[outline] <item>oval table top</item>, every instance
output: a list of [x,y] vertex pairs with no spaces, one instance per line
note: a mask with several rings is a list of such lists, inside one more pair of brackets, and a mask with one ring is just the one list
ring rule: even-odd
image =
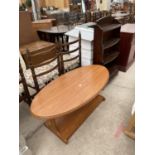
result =
[[89,66],[81,67],[66,73],[55,80],[51,82],[46,86],[37,94],[33,100],[30,108],[33,115],[37,117],[46,119],[50,119],[62,116],[70,113],[82,107],[88,103],[94,98],[98,95],[102,88],[104,88],[107,83],[109,79],[109,73],[107,69],[103,66],[99,65],[91,65]]

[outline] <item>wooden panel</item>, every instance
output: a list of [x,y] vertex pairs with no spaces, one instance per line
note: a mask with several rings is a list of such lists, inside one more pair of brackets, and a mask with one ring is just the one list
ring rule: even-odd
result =
[[126,71],[130,66],[134,60],[135,50],[135,24],[126,24],[121,27],[121,31],[120,48],[120,54],[118,58],[117,63],[119,65],[119,69],[122,71]]
[[49,42],[43,41],[39,40],[39,41],[34,42],[20,46],[20,50],[21,54],[25,54],[26,49],[28,48],[30,52],[35,50],[39,50],[43,48],[50,47],[54,46],[56,44]]
[[72,135],[79,127],[87,118],[95,109],[101,102],[105,100],[102,96],[99,95],[88,104],[76,111],[63,117],[59,118],[58,118],[55,120],[50,120],[46,121],[45,126],[57,135],[63,142],[68,143],[68,140]]
[[101,90],[107,83],[109,79],[109,74],[108,70],[104,67],[99,65],[92,65],[88,66],[82,67],[79,68],[69,72],[61,76],[55,80],[50,83],[37,94],[34,99],[31,105],[31,110],[32,114],[38,117],[43,118],[49,119],[59,117],[72,112],[80,108],[90,102]]
[[32,27],[32,23],[30,15],[31,14],[27,11],[19,11],[19,44],[20,46],[25,44],[29,44],[29,43],[39,40],[39,38],[36,32]]
[[44,20],[39,20],[32,22],[32,26],[35,30],[42,29],[48,29],[52,27],[53,23],[54,20],[55,22],[55,19],[42,19]]

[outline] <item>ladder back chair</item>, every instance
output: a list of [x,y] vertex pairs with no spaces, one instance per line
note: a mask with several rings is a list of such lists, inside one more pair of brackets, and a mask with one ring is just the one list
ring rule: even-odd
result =
[[59,55],[58,48],[57,46],[52,46],[54,47],[50,47],[39,50],[29,52],[28,48],[26,52],[27,58],[27,62],[29,69],[25,73],[26,80],[30,87],[34,88],[37,92],[42,88],[48,83],[52,80],[53,80],[61,74],[60,69],[61,68],[60,63],[60,59]]
[[20,61],[19,62],[19,102],[25,101],[29,106],[31,102],[31,99],[27,84],[25,79],[22,67]]
[[[81,34],[79,33],[78,39],[74,40],[74,41],[62,44],[59,44],[60,53],[61,67],[61,72],[64,73],[71,70],[76,68],[81,67]],[[68,51],[63,51],[63,48],[66,48],[67,46]]]

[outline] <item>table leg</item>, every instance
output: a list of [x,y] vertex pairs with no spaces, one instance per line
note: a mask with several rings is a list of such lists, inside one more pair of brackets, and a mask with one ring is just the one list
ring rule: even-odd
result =
[[95,109],[101,102],[105,100],[105,98],[99,95],[97,97],[93,99],[93,100],[83,107],[67,115],[54,119],[47,120],[45,123],[45,126],[49,129],[56,135],[65,143],[67,144],[69,139],[72,135],[80,126],[88,117]]

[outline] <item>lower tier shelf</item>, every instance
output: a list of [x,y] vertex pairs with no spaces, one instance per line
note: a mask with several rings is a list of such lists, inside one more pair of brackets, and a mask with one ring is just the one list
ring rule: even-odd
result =
[[110,78],[114,77],[118,72],[119,70],[119,66],[117,64],[113,63],[109,64],[104,66],[108,68],[106,69],[108,69],[110,74]]
[[104,60],[104,65],[105,65],[111,62],[116,59],[119,55],[119,52],[117,51],[115,51],[111,53],[105,53]]

